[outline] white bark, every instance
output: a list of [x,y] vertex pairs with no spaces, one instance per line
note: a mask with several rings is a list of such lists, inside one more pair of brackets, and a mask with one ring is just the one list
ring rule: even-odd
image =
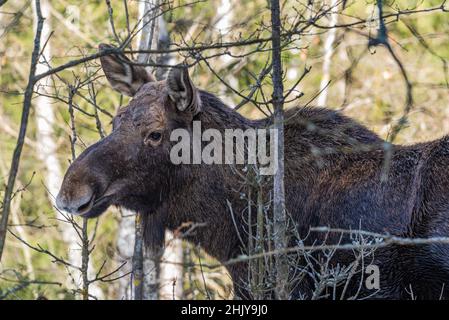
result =
[[[158,45],[159,33],[159,21],[161,17],[156,17],[161,9],[157,8],[161,5],[159,0],[146,0],[139,3],[139,20],[140,24],[139,28],[140,32],[138,36],[138,46],[139,50],[157,49]],[[151,57],[148,53],[139,53],[138,58],[138,62],[145,63],[149,61]]]
[[119,275],[122,276],[119,281],[118,299],[131,300],[133,296],[132,287],[132,280],[131,275],[123,276],[128,273],[132,270],[132,259],[134,246],[135,234],[135,213],[131,211],[123,209],[118,231],[117,238],[117,246],[118,254],[120,259],[119,263],[127,262],[125,266],[119,270]]
[[[44,163],[45,171],[44,178],[50,202],[55,208],[55,199],[62,181],[62,170],[56,155],[57,153],[57,147],[54,139],[55,135],[54,131],[55,117],[51,98],[38,94],[35,100],[36,132],[36,143],[37,153],[40,159]],[[70,223],[60,223],[59,226],[62,238],[68,249],[68,259],[70,263],[77,266],[81,266],[81,251],[79,238],[76,232]],[[42,14],[46,19],[43,26],[42,33],[42,42],[45,43],[50,35],[50,3],[46,0],[41,0],[41,6]],[[49,70],[48,64],[51,59],[51,41],[48,41],[42,53],[41,59],[37,67],[36,73],[39,74]],[[47,94],[51,92],[51,85],[50,78],[48,77],[39,81],[36,86],[37,92]],[[81,288],[82,275],[78,270],[72,270],[72,276],[75,283],[75,288]],[[94,283],[90,285],[90,294],[100,299],[103,297],[102,290]],[[68,221],[59,210],[55,210],[58,219],[64,221]],[[68,276],[67,283],[69,286],[73,286],[72,279]],[[89,271],[92,278],[94,275],[91,265]],[[33,1],[33,7],[35,11],[34,2]]]
[[[221,36],[225,36],[230,30],[231,20],[231,0],[221,0],[219,5],[217,8],[216,19],[218,20],[216,24],[216,28],[220,34]],[[226,55],[225,54],[222,58],[223,61],[229,63],[232,59],[230,56]]]
[[183,259],[183,253],[182,240],[174,238],[173,233],[167,230],[165,236],[166,240],[166,245],[160,266],[160,272],[159,276],[160,280],[159,298],[162,300],[178,300],[183,298],[183,269],[182,265]]
[[[325,106],[327,101],[328,91],[328,85],[330,78],[331,59],[334,51],[333,45],[334,45],[336,34],[336,28],[332,28],[328,31],[324,46],[324,54],[322,72],[322,77],[320,85],[320,89],[321,93],[317,101],[318,106]],[[338,0],[330,0],[330,6],[331,6],[329,26],[333,26],[337,24],[338,20]]]
[[[216,21],[216,27],[223,41],[232,40],[229,37],[232,25],[232,16],[233,12],[232,7],[232,0],[220,0],[220,3],[217,8],[217,12],[214,20]],[[234,102],[231,97],[231,96],[227,94],[227,89],[223,84],[220,91],[220,98],[227,104],[232,107],[234,106]],[[226,54],[221,56],[218,60],[221,69],[226,67],[233,62],[234,58]],[[238,91],[238,80],[231,72],[223,79],[229,83],[227,84]]]

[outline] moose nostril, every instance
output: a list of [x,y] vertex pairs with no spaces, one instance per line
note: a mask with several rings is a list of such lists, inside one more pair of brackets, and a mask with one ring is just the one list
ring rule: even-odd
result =
[[89,200],[83,204],[82,204],[77,208],[77,212],[81,212],[87,209],[88,209],[88,208],[90,205],[92,201],[92,197],[93,198],[92,196],[90,199],[89,197]]
[[58,209],[74,215],[83,213],[84,211],[88,210],[92,203],[94,198],[93,193],[89,191],[90,192],[86,192],[82,195],[74,199],[73,198],[69,199],[65,196],[60,193],[56,199],[56,206]]

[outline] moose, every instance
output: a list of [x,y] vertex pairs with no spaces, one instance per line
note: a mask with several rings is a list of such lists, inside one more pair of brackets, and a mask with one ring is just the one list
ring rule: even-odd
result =
[[[222,102],[214,95],[195,87],[186,68],[171,68],[166,80],[156,81],[144,67],[134,63],[123,54],[114,52],[100,57],[102,69],[112,88],[132,98],[128,106],[120,108],[112,121],[112,133],[83,151],[67,170],[56,203],[58,208],[71,214],[89,218],[98,217],[111,205],[123,207],[141,213],[146,219],[145,235],[155,239],[161,238],[165,229],[176,230],[185,222],[202,224],[186,238],[202,248],[209,254],[224,263],[242,254],[241,240],[246,243],[247,235],[244,231],[247,203],[236,190],[239,180],[232,165],[174,164],[170,161],[170,150],[174,142],[169,139],[173,130],[181,128],[191,132],[193,121],[200,121],[203,129],[214,128],[221,132],[227,129],[267,128],[274,122],[271,117],[258,120],[248,119]],[[311,231],[311,227],[324,226],[411,238],[445,237],[449,232],[449,177],[446,173],[449,166],[449,139],[445,137],[431,142],[404,146],[391,144],[389,150],[385,141],[361,124],[333,110],[315,107],[298,107],[285,110],[285,170],[285,205],[295,231],[310,244],[323,240],[324,234]],[[411,290],[414,298],[423,299],[449,298],[449,247],[446,243],[431,242],[426,244],[404,246],[393,244],[380,248],[373,253],[372,263],[379,267],[380,279],[379,290],[370,298],[409,299]],[[244,284],[248,269],[248,260],[226,266],[233,280],[236,297],[251,299],[251,294]],[[291,291],[291,298],[310,297],[314,282],[304,280]],[[352,257],[347,251],[336,250],[333,260],[343,266]],[[346,290],[356,292],[361,286],[354,281]],[[100,51],[112,49],[110,45],[100,44]],[[229,212],[232,204],[233,217]]]

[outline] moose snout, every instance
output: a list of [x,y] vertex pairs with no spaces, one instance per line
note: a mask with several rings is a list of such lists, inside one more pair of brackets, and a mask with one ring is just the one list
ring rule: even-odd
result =
[[94,200],[94,194],[91,188],[87,186],[81,188],[77,188],[76,193],[69,193],[65,192],[62,188],[56,198],[56,206],[59,210],[64,211],[73,215],[80,215],[87,212],[92,208]]

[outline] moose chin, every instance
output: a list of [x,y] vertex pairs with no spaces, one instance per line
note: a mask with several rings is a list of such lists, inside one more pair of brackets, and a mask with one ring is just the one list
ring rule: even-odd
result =
[[[224,104],[214,95],[195,87],[185,67],[181,66],[172,69],[166,80],[156,81],[144,67],[134,64],[124,54],[104,54],[100,59],[103,70],[112,88],[132,98],[129,105],[120,108],[114,118],[112,133],[88,148],[71,164],[66,173],[57,200],[58,208],[74,215],[97,217],[113,204],[140,212],[147,220],[145,234],[148,239],[166,229],[176,230],[188,221],[202,226],[187,236],[187,240],[199,245],[223,263],[242,254],[242,242],[247,243],[248,200],[241,197],[241,176],[235,173],[243,167],[229,164],[174,164],[170,159],[170,151],[174,143],[169,137],[175,129],[183,129],[191,133],[194,121],[200,121],[203,130],[213,129],[223,133],[227,129],[254,129],[271,127],[272,119],[250,120]],[[409,146],[393,145],[385,151],[385,141],[364,126],[338,112],[323,108],[299,107],[285,110],[285,203],[295,233],[307,244],[321,244],[327,241],[338,240],[343,244],[352,240],[346,237],[334,236],[311,231],[310,227],[325,226],[350,230],[365,230],[370,232],[412,238],[425,238],[449,235],[449,138]],[[377,248],[369,262],[379,267],[380,282],[378,290],[374,293],[354,279],[345,288],[348,297],[357,293],[365,297],[398,299],[410,297],[408,289],[413,288],[414,296],[424,299],[449,298],[449,246],[441,242],[412,246],[389,245]],[[234,283],[236,297],[247,299],[253,298],[245,283],[248,272],[248,262],[244,261],[227,266]],[[301,281],[292,284],[291,298],[311,297],[315,282],[305,274]],[[346,266],[354,260],[354,255],[347,250],[337,250],[330,264]],[[273,185],[268,178],[263,197],[268,203]],[[257,206],[250,203],[252,218],[256,222]],[[305,267],[306,262],[298,259],[296,272]],[[101,44],[99,49],[112,51],[110,46]],[[291,241],[290,246],[298,245],[295,239]],[[385,170],[386,158],[389,165]]]

